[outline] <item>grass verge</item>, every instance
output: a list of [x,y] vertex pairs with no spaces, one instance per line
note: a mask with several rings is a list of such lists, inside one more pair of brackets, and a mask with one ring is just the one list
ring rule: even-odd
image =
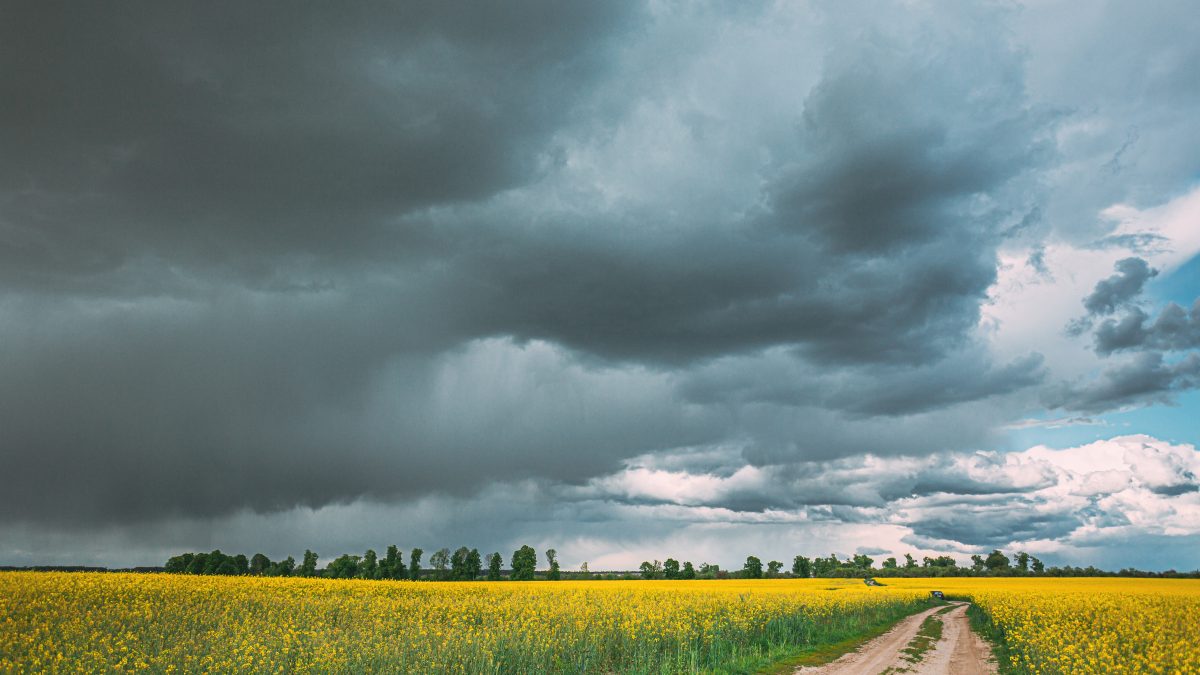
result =
[[[945,608],[925,618],[917,633],[905,648],[901,651],[904,661],[911,665],[922,661],[926,653],[935,647],[942,637],[944,624],[939,616],[948,612],[952,608]],[[907,672],[911,669],[905,667],[900,668],[890,668],[884,671],[881,675]]]
[[967,614],[972,630],[990,644],[997,664],[997,668],[1000,675],[1025,675],[1028,671],[1013,666],[1013,653],[1004,638],[1004,631],[992,621],[990,616],[973,603],[968,607]]
[[941,638],[943,633],[943,624],[939,612],[926,617],[917,633],[906,648],[902,650],[906,660],[913,663],[921,661],[926,653],[934,647]]
[[813,645],[781,645],[773,647],[764,653],[733,660],[709,671],[715,675],[778,675],[791,672],[800,667],[823,665],[857,649],[869,641],[887,632],[901,620],[919,612],[927,610],[929,606],[922,606],[873,623],[837,642]]

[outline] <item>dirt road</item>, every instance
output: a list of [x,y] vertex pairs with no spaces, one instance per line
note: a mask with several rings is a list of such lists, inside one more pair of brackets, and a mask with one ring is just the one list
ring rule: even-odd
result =
[[[989,646],[971,630],[966,614],[967,603],[952,603],[949,611],[939,614],[946,607],[936,607],[902,620],[887,633],[869,642],[860,649],[823,666],[798,668],[795,673],[805,675],[877,675],[883,673],[911,673],[915,675],[980,675],[996,673],[996,669]],[[941,637],[932,648],[917,654],[911,649],[906,653],[905,648],[919,643],[918,634],[924,621],[932,615],[942,623]]]

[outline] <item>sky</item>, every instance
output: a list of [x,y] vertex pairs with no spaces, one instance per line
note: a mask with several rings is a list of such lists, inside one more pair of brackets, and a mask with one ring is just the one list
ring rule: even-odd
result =
[[748,554],[789,563],[794,555],[955,555],[1024,550],[1053,565],[1200,569],[1200,40],[1200,15],[1189,2],[736,2],[412,2],[385,3],[6,3],[0,11],[0,432],[0,564],[155,565],[184,550],[332,556],[399,547],[557,550],[565,568],[625,569],[666,557],[738,567]]

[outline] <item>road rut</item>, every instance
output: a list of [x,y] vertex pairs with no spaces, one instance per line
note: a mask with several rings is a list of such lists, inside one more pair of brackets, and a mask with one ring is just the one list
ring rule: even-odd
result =
[[799,675],[877,675],[883,673],[911,673],[915,675],[989,675],[997,672],[989,646],[971,630],[966,613],[968,603],[952,603],[953,609],[938,617],[943,623],[942,637],[932,649],[923,653],[920,660],[915,662],[903,651],[916,636],[924,620],[946,608],[935,607],[902,620],[886,633],[866,644],[858,650],[822,666],[798,668],[795,673]]

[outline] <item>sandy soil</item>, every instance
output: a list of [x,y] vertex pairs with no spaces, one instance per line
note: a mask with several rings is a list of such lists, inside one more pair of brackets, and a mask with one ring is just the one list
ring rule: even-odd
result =
[[991,674],[996,672],[989,646],[970,629],[966,613],[967,603],[954,603],[954,609],[940,616],[943,622],[943,636],[933,649],[926,652],[920,662],[914,663],[906,660],[902,651],[916,635],[926,617],[939,611],[942,607],[933,608],[904,619],[885,634],[869,642],[859,649],[823,666],[798,668],[795,673],[805,675],[876,675],[886,671],[894,673],[913,673],[917,675],[970,675]]
[[941,617],[943,623],[943,633],[942,638],[931,652],[926,653],[921,662],[912,665],[910,671],[919,675],[940,675],[944,674],[965,675],[988,675],[997,672],[989,645],[970,629],[969,620],[966,615],[967,605],[963,603]]

